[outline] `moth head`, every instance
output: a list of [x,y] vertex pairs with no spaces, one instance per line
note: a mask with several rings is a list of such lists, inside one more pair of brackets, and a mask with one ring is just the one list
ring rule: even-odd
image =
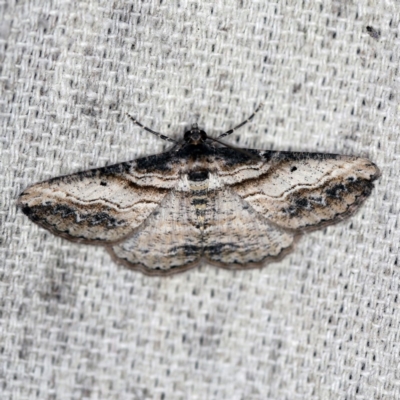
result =
[[207,138],[207,135],[205,131],[199,129],[197,124],[193,124],[190,130],[186,131],[184,135],[184,141],[190,144],[197,145],[205,142]]

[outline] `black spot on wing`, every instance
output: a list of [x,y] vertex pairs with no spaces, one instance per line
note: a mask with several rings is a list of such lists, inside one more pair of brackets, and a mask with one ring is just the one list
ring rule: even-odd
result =
[[22,212],[27,216],[34,222],[38,221],[39,219],[37,212],[35,212],[34,208],[31,207],[26,204],[23,204],[21,207]]
[[341,193],[348,190],[346,188],[342,183],[339,183],[329,188],[325,191],[328,197],[335,198],[339,198]]
[[295,200],[295,205],[300,208],[309,208],[310,204],[307,198],[299,198]]

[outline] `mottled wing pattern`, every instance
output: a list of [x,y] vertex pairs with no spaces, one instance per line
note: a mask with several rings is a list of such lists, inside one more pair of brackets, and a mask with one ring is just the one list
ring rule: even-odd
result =
[[86,171],[56,178],[30,186],[21,195],[18,202],[24,213],[34,222],[56,234],[70,240],[92,244],[105,244],[119,241],[134,231],[151,213],[160,203],[171,188],[176,184],[178,177],[174,171],[155,172],[139,163],[157,156],[152,156],[144,159]]
[[106,246],[115,260],[150,275],[165,274],[186,270],[204,259],[225,268],[237,268],[261,265],[281,257],[291,250],[296,237],[305,230],[337,222],[352,213],[370,193],[375,179],[379,176],[379,169],[367,159],[329,154],[278,152],[212,146],[205,143],[184,146],[180,149],[134,161],[57,178],[31,186],[22,193],[18,202],[23,210],[34,222],[67,239]]
[[379,168],[368,159],[330,154],[310,153],[274,152],[267,151],[259,153],[266,161],[269,168],[257,178],[240,183],[232,185],[232,189],[248,204],[265,218],[281,227],[294,230],[314,229],[320,226],[335,223],[352,214],[370,193],[373,187],[373,181],[380,175]]
[[[160,206],[132,236],[108,249],[115,260],[133,268],[149,274],[168,274],[189,269],[203,258],[226,268],[254,267],[263,263],[268,259],[272,260],[277,258],[284,250],[288,250],[294,241],[294,234],[279,228],[265,219],[250,207],[238,196],[229,189],[218,189],[209,191],[205,203],[196,202],[196,196],[187,191],[174,190],[165,197]],[[198,206],[205,205],[203,209]]]

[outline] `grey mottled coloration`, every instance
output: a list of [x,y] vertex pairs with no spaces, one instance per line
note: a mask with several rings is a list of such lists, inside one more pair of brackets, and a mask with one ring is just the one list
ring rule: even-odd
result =
[[116,261],[150,275],[164,275],[189,269],[203,260],[230,269],[257,267],[281,258],[291,250],[296,238],[304,232],[338,222],[353,213],[371,192],[374,180],[379,176],[379,168],[368,159],[331,154],[279,152],[225,147],[207,137],[206,133],[195,126],[185,134],[185,139],[168,152],[143,158],[133,161],[56,178],[30,186],[19,197],[19,206],[30,219],[58,236],[77,242],[104,245]]

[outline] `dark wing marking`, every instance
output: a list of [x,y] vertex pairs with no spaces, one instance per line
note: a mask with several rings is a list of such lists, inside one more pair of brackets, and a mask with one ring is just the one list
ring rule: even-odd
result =
[[18,204],[26,215],[34,222],[55,234],[74,241],[96,244],[102,244],[119,241],[141,225],[146,218],[157,208],[167,193],[177,184],[179,177],[179,166],[169,163],[167,153],[140,159],[134,161],[86,171],[56,178],[30,186],[19,197]]
[[353,213],[370,193],[373,187],[373,182],[380,174],[378,167],[367,159],[329,154],[311,153],[269,152],[261,152],[266,161],[258,178],[245,181],[239,184],[232,185],[232,189],[257,211],[266,218],[281,227],[289,229],[302,229],[311,228],[336,222]]

